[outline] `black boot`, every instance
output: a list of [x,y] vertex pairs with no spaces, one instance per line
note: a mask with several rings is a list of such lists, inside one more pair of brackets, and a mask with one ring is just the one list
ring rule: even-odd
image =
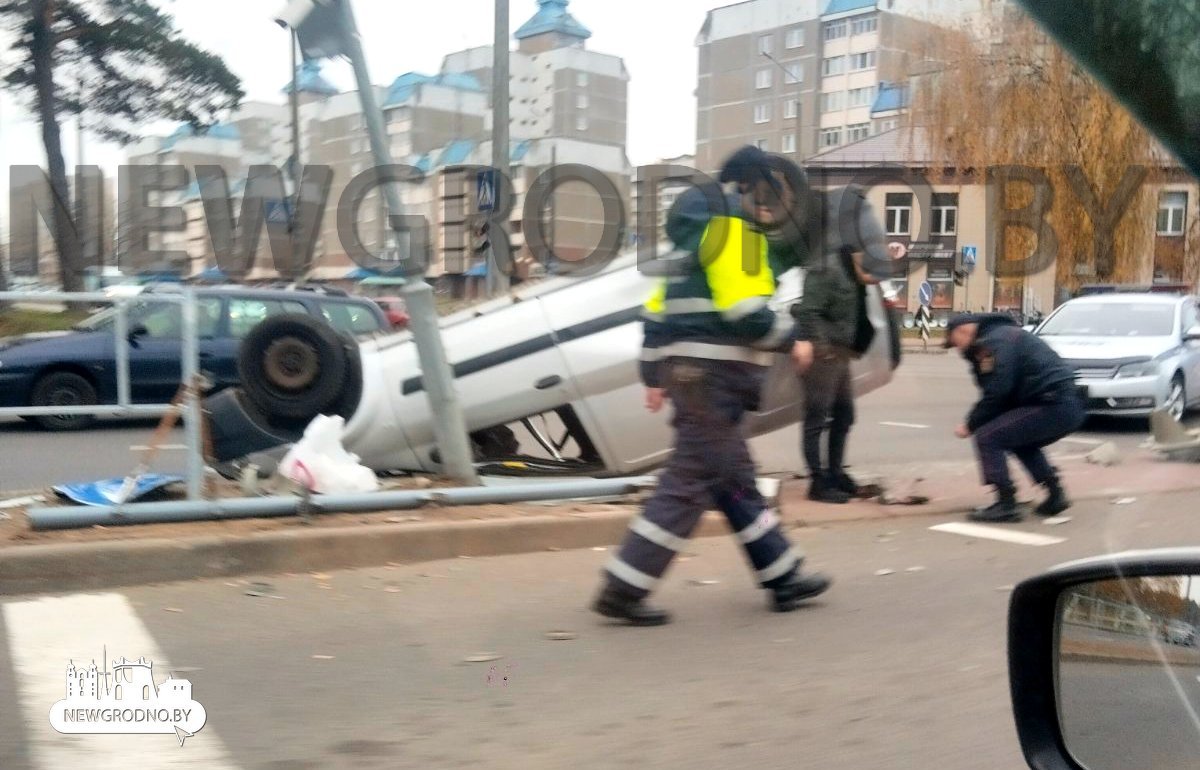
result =
[[1038,516],[1051,517],[1059,515],[1069,509],[1072,505],[1065,492],[1058,476],[1054,474],[1044,485],[1048,493],[1047,498],[1034,510]]
[[812,501],[833,504],[846,504],[851,500],[850,495],[841,489],[839,487],[829,472],[817,472],[813,471],[808,498]]
[[662,610],[645,605],[642,599],[630,596],[611,585],[607,585],[592,605],[594,611],[608,618],[625,621],[633,626],[658,626],[670,622],[670,615]]
[[841,467],[831,469],[829,473],[829,477],[834,487],[843,492],[852,498],[857,497],[861,494],[862,489],[858,483],[848,474]]
[[785,583],[772,589],[772,609],[777,612],[788,612],[795,609],[806,600],[811,599],[827,591],[831,584],[831,579],[819,573],[802,574],[798,568]]
[[1021,520],[1022,516],[1016,502],[1015,491],[1012,487],[997,487],[996,493],[997,499],[995,503],[985,508],[977,509],[968,515],[969,520],[977,522],[990,523],[1016,522]]

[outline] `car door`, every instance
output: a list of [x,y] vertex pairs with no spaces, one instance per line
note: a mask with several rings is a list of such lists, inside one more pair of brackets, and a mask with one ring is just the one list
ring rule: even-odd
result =
[[239,381],[237,362],[238,352],[241,342],[253,328],[269,317],[286,314],[299,314],[312,315],[306,305],[298,300],[278,299],[236,295],[228,298],[225,318],[214,341],[210,356],[205,357],[202,367],[213,380],[214,391],[237,385]]
[[[129,345],[129,356],[132,400],[139,403],[168,403],[173,399],[182,382],[182,342],[183,330],[181,305],[174,302],[154,302],[148,299],[140,301],[131,314],[129,323],[130,337],[123,343]],[[222,317],[222,300],[218,297],[197,297],[197,331],[202,370],[215,351],[216,336]]]

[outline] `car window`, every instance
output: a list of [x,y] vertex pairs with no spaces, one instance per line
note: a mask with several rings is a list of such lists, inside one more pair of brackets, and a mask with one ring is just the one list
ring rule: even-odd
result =
[[301,302],[242,298],[230,299],[229,326],[230,336],[236,339],[241,339],[247,336],[252,329],[265,319],[272,316],[297,313],[304,314],[308,312]]
[[1135,337],[1169,336],[1173,333],[1175,318],[1175,305],[1159,303],[1088,303],[1068,304],[1046,322],[1038,334],[1044,336]]
[[[180,305],[173,303],[157,303],[145,301],[136,304],[131,310],[129,316],[129,328],[140,325],[146,328],[145,337],[163,339],[181,339],[183,331],[182,310]],[[221,299],[216,297],[197,298],[197,335],[202,338],[215,336],[221,317]],[[93,328],[110,328],[115,322],[110,318],[105,322]]]
[[322,302],[320,306],[324,317],[337,331],[353,334],[363,334],[380,330],[380,323],[377,317],[367,306],[354,303],[328,302]]

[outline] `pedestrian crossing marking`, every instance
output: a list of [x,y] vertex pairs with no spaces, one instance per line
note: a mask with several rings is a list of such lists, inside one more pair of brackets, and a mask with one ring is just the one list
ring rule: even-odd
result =
[[1026,532],[1018,529],[1008,529],[977,524],[958,522],[954,522],[932,526],[930,530],[938,532],[982,539],[988,539],[1015,544],[1041,547],[1059,544],[1066,542],[1065,538],[1056,537]]

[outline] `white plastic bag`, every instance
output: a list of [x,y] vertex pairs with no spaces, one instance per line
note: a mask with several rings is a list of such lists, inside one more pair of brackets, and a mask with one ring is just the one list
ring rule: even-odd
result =
[[379,483],[373,471],[359,463],[360,457],[347,453],[341,442],[344,423],[343,417],[319,415],[306,428],[303,438],[293,446],[280,463],[278,473],[285,478],[317,494],[342,494],[365,493],[378,491]]

